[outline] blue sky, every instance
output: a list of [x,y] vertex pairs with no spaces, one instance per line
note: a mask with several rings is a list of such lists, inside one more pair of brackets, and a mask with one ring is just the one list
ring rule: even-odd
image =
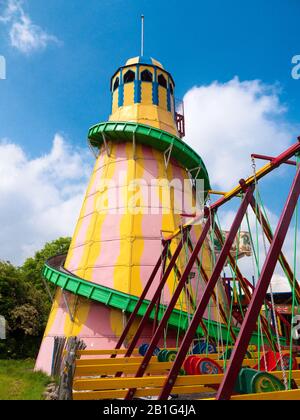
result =
[[282,88],[282,101],[288,103],[289,111],[288,116],[291,121],[300,121],[300,82],[291,78],[291,58],[299,52],[299,27],[300,5],[297,0],[271,0],[244,2],[236,0],[188,1],[183,4],[177,1],[111,0],[89,0],[85,2],[78,0],[50,0],[46,5],[40,0],[29,0],[24,3],[24,8],[34,22],[61,40],[61,45],[51,44],[46,49],[27,56],[10,47],[7,37],[6,28],[2,26],[0,32],[0,53],[7,59],[7,81],[0,84],[0,137],[8,137],[25,146],[27,151],[34,155],[47,150],[54,131],[62,131],[75,143],[84,145],[87,130],[93,123],[106,119],[110,109],[109,79],[115,69],[129,57],[140,54],[140,13],[146,14],[146,53],[161,60],[174,76],[177,84],[177,96],[182,97],[193,85],[208,84],[215,80],[226,82],[236,75],[242,80],[260,79],[271,84],[279,82]]
[[[220,182],[220,174],[241,177],[246,169],[251,172],[251,163],[241,163],[243,158],[253,152],[278,153],[294,141],[300,132],[300,81],[291,78],[292,57],[300,53],[299,36],[300,5],[298,0],[254,0],[250,1],[226,0],[171,1],[159,0],[51,0],[46,3],[39,0],[0,0],[0,54],[5,57],[7,65],[7,80],[0,80],[0,140],[6,144],[5,156],[24,172],[28,169],[32,181],[32,166],[39,166],[44,180],[52,161],[63,169],[63,159],[68,160],[63,192],[55,185],[53,172],[48,186],[53,189],[53,206],[60,215],[63,209],[79,206],[85,188],[91,162],[84,154],[87,132],[91,125],[107,119],[110,112],[110,98],[109,85],[111,74],[129,58],[140,53],[140,14],[146,15],[145,53],[161,61],[172,74],[176,82],[176,97],[187,99],[189,141],[207,163],[214,186],[226,188],[231,186],[232,177]],[[271,178],[263,188],[267,202],[277,216],[286,193],[286,186],[293,172],[285,168],[279,172],[280,176]],[[18,251],[25,255],[34,250],[44,240],[66,233],[63,228],[42,235],[42,228],[34,234],[38,239],[26,244]],[[19,205],[33,212],[41,207],[35,203],[28,205],[29,196]],[[20,24],[35,34],[33,39],[21,38]],[[68,219],[69,226],[74,226],[76,214]],[[219,127],[219,132],[211,132],[214,125]],[[32,195],[41,195],[41,186]],[[33,227],[28,225],[24,237]],[[13,224],[8,215],[5,223]],[[7,236],[15,236],[12,229]],[[14,184],[11,190],[19,188]],[[11,259],[12,249],[7,257]]]

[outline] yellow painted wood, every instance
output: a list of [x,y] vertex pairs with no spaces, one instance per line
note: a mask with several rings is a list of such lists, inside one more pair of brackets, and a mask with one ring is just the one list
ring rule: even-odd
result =
[[[132,359],[128,359],[128,363],[125,364],[120,362],[120,359],[109,359],[113,362],[111,364],[101,363],[101,360],[91,360],[85,362],[91,362],[85,364],[77,365],[75,373],[75,377],[82,376],[97,376],[98,374],[105,375],[111,375],[121,371],[125,374],[131,373],[136,373],[139,367],[140,367],[140,363],[133,362],[129,363]],[[172,368],[173,364],[172,362],[154,362],[150,363],[146,371],[149,375],[151,373],[163,372]],[[246,359],[242,362],[244,367],[254,368],[256,365],[258,361],[250,359]],[[219,360],[216,360],[222,368],[223,365],[223,361]],[[120,363],[116,363],[115,360],[119,362]]]
[[231,400],[237,400],[235,401],[242,400],[300,400],[300,390],[291,390],[289,391],[272,392],[268,393],[251,394],[243,395],[238,395],[231,397]]
[[[99,391],[77,392],[73,392],[73,400],[95,400],[118,399],[125,399],[127,392],[127,390],[105,390],[103,391]],[[171,394],[178,394],[180,395],[185,394],[206,393],[216,392],[211,388],[199,385],[201,386],[194,386],[174,387]],[[160,394],[161,388],[148,388],[146,389],[138,389],[136,392],[135,397],[139,398],[144,397],[157,396]]]
[[[79,356],[103,355],[113,355],[111,354],[125,355],[127,351],[127,349],[122,348],[124,349],[117,349],[119,350],[113,349],[109,349],[103,350],[99,349],[91,350],[81,350],[76,353]],[[248,347],[248,351],[255,352],[254,355],[256,356],[259,354],[256,352],[257,348],[255,345],[251,345]],[[134,349],[133,354],[139,354],[139,349],[138,348]],[[167,350],[172,351],[176,351],[179,349],[175,348],[167,348]],[[219,351],[225,350],[223,348],[219,347],[218,348]],[[217,352],[216,354],[210,355],[211,356],[218,356]],[[233,348],[233,346],[228,346],[228,348]]]
[[[76,367],[84,367],[91,366],[99,368],[110,365],[111,366],[117,366],[117,369],[121,365],[125,366],[132,365],[137,365],[139,366],[142,362],[143,358],[139,357],[133,357],[129,358],[125,358],[103,359],[82,359],[76,360]],[[258,364],[257,359],[244,359],[242,366],[246,366],[252,368]],[[217,362],[222,368],[225,361],[217,359],[217,355],[211,358]],[[156,356],[151,359],[153,364],[155,362],[159,363]],[[296,358],[299,366],[300,364],[300,358]],[[203,355],[199,355],[199,357],[201,356]]]
[[[127,351],[127,349],[121,349],[117,350],[113,349],[115,350],[85,350],[77,351],[76,355],[77,354],[79,356],[84,356],[103,355],[115,355],[113,354],[121,355],[125,355]],[[137,349],[132,353],[135,354],[139,354],[139,350]]]
[[[108,375],[115,374],[118,372],[122,372],[126,374],[132,373],[130,374],[136,373],[139,367],[140,367],[140,363],[135,363],[126,365],[122,364],[102,365],[94,365],[78,366],[75,371],[75,377],[84,376],[89,376]],[[150,363],[145,373],[152,373],[159,372],[163,375],[163,372],[172,368],[173,364],[172,362],[164,362],[162,363],[158,362]]]
[[209,193],[209,194],[213,195],[217,195],[224,196],[228,193],[223,191],[210,190]]
[[[117,373],[119,368],[123,366],[124,367],[123,371],[127,373],[127,369],[131,366],[139,367],[143,359],[135,358],[125,358],[126,362],[124,364],[123,359],[117,358],[115,359],[89,359],[91,360],[86,359],[78,360],[76,363],[77,369],[75,371],[82,372],[84,368],[88,368],[91,373],[93,368],[95,369],[95,375],[99,371],[108,368],[112,370],[114,366]],[[162,370],[166,369],[170,369],[174,363],[159,362],[153,358],[152,366],[156,366],[155,362],[157,362],[157,366],[161,366]],[[243,360],[243,366],[253,367],[257,364],[257,360],[248,359]],[[222,367],[224,362],[225,361],[216,359],[215,361]]]
[[[93,359],[80,359],[76,360],[76,366],[93,365],[110,365],[123,363],[121,364],[125,365],[135,363],[141,363],[143,359],[140,357],[132,357],[130,358],[117,358],[111,359],[113,358]],[[152,357],[151,361],[156,362],[158,362],[157,357]]]
[[[165,376],[152,377],[132,378],[114,378],[92,379],[78,379],[74,381],[74,390],[96,390],[128,388],[157,387],[162,387],[166,379]],[[224,375],[195,375],[191,376],[182,376],[178,377],[175,386],[216,385],[222,382]],[[300,370],[292,371],[292,375],[293,379],[298,380],[300,379]],[[282,371],[278,371],[271,374],[281,379],[282,377]]]
[[[155,377],[129,378],[117,378],[89,379],[81,379],[75,380],[73,386],[74,390],[93,390],[129,388],[156,387],[162,387],[166,379],[166,376],[159,376]],[[223,375],[197,375],[193,376],[184,376],[178,377],[176,382],[176,386],[195,385],[207,385],[218,384],[222,382]]]

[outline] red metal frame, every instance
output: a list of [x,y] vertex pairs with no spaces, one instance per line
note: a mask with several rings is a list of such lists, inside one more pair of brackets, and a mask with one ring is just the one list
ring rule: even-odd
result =
[[232,395],[239,372],[249,344],[252,333],[255,328],[258,317],[275,269],[289,227],[300,195],[300,167],[296,175],[286,203],[278,225],[266,259],[257,285],[254,292],[243,323],[226,372],[223,380],[219,388],[216,399],[219,400],[228,400]]
[[210,279],[206,286],[199,304],[188,329],[182,342],[175,361],[158,398],[165,401],[169,396],[172,390],[178,376],[178,374],[195,335],[199,322],[202,318],[209,302],[215,287],[219,279],[224,266],[232,247],[240,226],[247,210],[249,204],[254,192],[254,186],[250,185],[247,189],[243,200],[232,225],[221,251]]
[[[165,328],[173,310],[188,279],[188,277],[192,269],[199,252],[201,249],[207,236],[209,230],[211,226],[211,222],[213,215],[208,214],[208,218],[203,229],[198,241],[190,258],[174,293],[172,297],[165,313],[157,329],[155,334],[152,339],[148,349],[135,376],[137,378],[142,377],[146,370],[152,357],[154,351]],[[136,389],[130,389],[126,396],[126,400],[131,400],[134,396]],[[197,326],[200,324],[198,322]]]
[[[266,160],[272,162],[273,162],[275,158],[270,156],[258,154],[252,154],[251,157],[255,159]],[[294,166],[297,166],[297,163],[295,161],[287,160],[287,161],[283,163]]]
[[[226,239],[212,275],[206,286],[205,291],[195,313],[191,324],[185,336],[175,361],[160,395],[160,399],[167,399],[175,383],[181,366],[192,342],[197,328],[202,319],[205,310],[228,257],[230,262],[230,250],[238,230],[249,204],[253,207],[254,199],[253,194],[255,182],[282,164],[286,162],[300,150],[300,144],[296,143],[276,158],[271,158],[271,164],[258,172],[256,177],[251,177],[246,181],[241,181],[239,186],[213,204],[210,209],[210,213],[206,211],[207,221],[178,285],[162,319],[158,326],[147,351],[135,377],[141,377],[145,372],[164,329],[185,285],[191,270],[205,241],[209,229],[210,229],[215,212],[218,208],[242,192],[245,192],[243,202],[237,214],[229,234]],[[286,227],[295,196],[294,190],[296,185],[297,199],[299,195],[300,176],[298,171],[297,180],[290,194],[288,202],[279,224],[285,228],[278,228],[274,237],[268,231],[266,235],[272,244],[270,249],[274,254],[269,254],[264,267],[260,281],[264,280],[263,285],[265,286],[266,276],[270,274],[270,264],[276,262],[279,255],[284,264],[288,265],[281,251],[281,246],[278,252],[278,244],[285,239],[281,237]],[[182,249],[183,244],[187,239],[187,231],[192,228],[190,224],[183,227],[184,240],[180,242],[156,292],[142,320],[125,356],[130,357],[140,337],[144,327],[149,318],[151,313],[159,298],[169,276],[176,264],[177,259]],[[218,399],[229,399],[232,388],[228,391],[226,387],[228,383],[234,386],[238,370],[232,360],[222,385],[219,389]],[[242,345],[241,335],[248,339],[246,350],[252,333],[256,326],[257,318],[249,321],[249,308],[238,339],[238,346]],[[257,309],[257,286],[252,296],[246,280],[239,271],[241,278],[241,283],[245,289],[253,311]],[[232,357],[239,362],[244,359],[245,353],[241,355],[236,347]],[[127,394],[126,399],[131,400],[135,393],[135,389],[130,389]],[[262,218],[265,232],[267,232],[267,222]],[[178,233],[167,239],[172,240]],[[132,318],[136,318],[138,310]],[[245,350],[244,342],[241,350]],[[258,310],[259,314],[262,303]],[[258,218],[257,211],[254,212]]]

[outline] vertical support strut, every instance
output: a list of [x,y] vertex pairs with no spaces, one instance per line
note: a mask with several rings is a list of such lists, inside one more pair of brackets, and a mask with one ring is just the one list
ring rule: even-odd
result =
[[[175,290],[165,313],[160,323],[152,340],[141,364],[136,374],[136,378],[143,376],[145,372],[150,361],[154,351],[164,330],[175,306],[185,285],[192,268],[201,249],[207,236],[209,230],[211,226],[212,215],[210,213],[206,222],[198,241],[179,282]],[[126,400],[131,400],[135,393],[136,389],[130,389],[126,396]],[[200,324],[198,322],[197,326]]]
[[[137,316],[139,310],[158,272],[160,268],[168,253],[169,245],[168,240],[164,245],[163,251],[156,264],[146,285],[136,305],[134,310],[131,315],[123,332],[116,345],[115,350],[120,349],[124,342]],[[110,358],[115,358],[117,354],[113,354]]]
[[298,201],[300,192],[300,167],[296,175],[286,203],[278,225],[261,273],[259,280],[254,292],[238,337],[237,342],[228,365],[228,367],[218,391],[217,400],[226,400],[230,399],[244,358],[249,344],[252,332],[255,328],[257,319],[273,275],[289,227]]
[[254,192],[254,187],[253,185],[247,188],[244,198],[238,211],[229,233],[226,239],[208,284],[206,286],[203,294],[188,330],[186,333],[174,363],[159,397],[160,400],[166,400],[169,396],[175,384],[180,369],[195,335],[199,322],[202,318],[221,274],[240,226],[247,210],[249,203]]

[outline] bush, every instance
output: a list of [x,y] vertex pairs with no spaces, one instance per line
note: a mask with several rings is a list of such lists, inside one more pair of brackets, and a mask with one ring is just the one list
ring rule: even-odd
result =
[[49,296],[45,289],[41,273],[46,260],[53,256],[67,252],[70,245],[71,238],[60,238],[57,240],[46,244],[44,248],[36,253],[34,257],[27,260],[22,267],[15,267],[9,262],[0,262],[0,315],[5,317],[7,324],[7,339],[4,341],[0,341],[0,359],[11,358],[35,358],[45,329],[51,305]]

